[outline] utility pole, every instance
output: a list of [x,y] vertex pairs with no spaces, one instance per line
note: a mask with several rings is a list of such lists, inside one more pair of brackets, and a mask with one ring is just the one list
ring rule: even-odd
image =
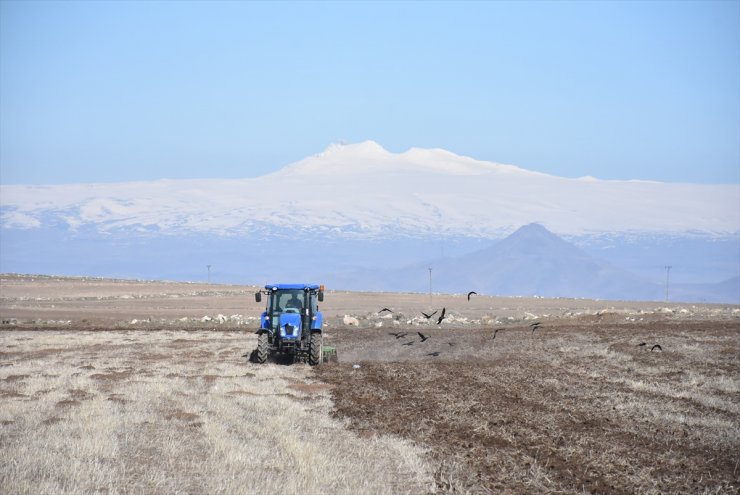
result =
[[208,275],[208,282],[210,285],[211,281],[211,264],[207,265]]
[[429,292],[430,306],[430,310],[432,306],[432,267],[430,267],[428,268],[429,272]]
[[670,269],[673,267],[667,265],[664,267],[666,271],[666,278],[665,297],[665,301],[668,302],[669,298],[669,277]]

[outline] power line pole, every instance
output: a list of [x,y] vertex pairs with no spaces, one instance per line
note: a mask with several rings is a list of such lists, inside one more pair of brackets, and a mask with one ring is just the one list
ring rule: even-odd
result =
[[666,272],[666,276],[665,297],[665,301],[668,302],[669,298],[669,277],[670,269],[673,267],[671,266],[666,265],[665,268]]
[[429,272],[429,292],[430,306],[430,310],[432,306],[432,267],[430,267],[428,268]]
[[211,281],[211,264],[207,265],[208,275],[208,282],[210,285]]

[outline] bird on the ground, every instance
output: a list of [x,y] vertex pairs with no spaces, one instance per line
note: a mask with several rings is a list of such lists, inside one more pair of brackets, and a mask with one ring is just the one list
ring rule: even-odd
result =
[[396,339],[399,339],[407,335],[407,332],[391,332],[387,334],[390,335],[395,336]]
[[417,332],[421,339],[421,342],[423,342],[429,339],[431,337],[426,336],[420,332]]
[[445,318],[446,308],[443,308],[443,309],[439,318],[437,322],[438,325],[441,324],[442,320]]
[[433,356],[435,357],[440,355],[440,352],[438,351],[436,351],[434,352],[426,354],[429,356]]
[[467,299],[469,302],[471,295],[475,294],[476,296],[477,294],[478,293],[474,291],[470,291],[467,295]]
[[654,344],[656,345],[652,346],[651,351],[662,351],[662,347],[658,344]]
[[646,342],[643,342],[637,345],[638,347],[642,347],[646,346]]
[[430,319],[433,316],[439,311],[437,310],[434,311],[434,312],[430,314],[425,314],[427,313],[422,312],[422,315],[426,317],[426,319]]
[[378,314],[385,312],[393,313],[393,311],[387,308],[384,308],[379,311],[378,310]]
[[414,341],[411,341],[407,342],[401,345],[408,346],[413,345],[414,343]]
[[457,344],[454,342],[448,342],[446,343],[450,346],[453,346]]

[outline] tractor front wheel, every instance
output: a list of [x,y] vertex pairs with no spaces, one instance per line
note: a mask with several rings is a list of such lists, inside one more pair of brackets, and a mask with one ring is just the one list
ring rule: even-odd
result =
[[267,359],[269,350],[268,333],[264,332],[259,334],[257,348],[255,354],[255,361],[258,363],[265,363]]
[[309,364],[313,366],[321,363],[323,356],[322,357],[323,349],[323,338],[321,332],[312,332],[309,349]]

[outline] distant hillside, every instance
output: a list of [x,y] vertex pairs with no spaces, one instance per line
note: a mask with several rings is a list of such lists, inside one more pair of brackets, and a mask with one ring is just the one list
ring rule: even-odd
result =
[[[665,286],[645,279],[588,254],[549,231],[538,223],[522,227],[506,238],[488,247],[460,257],[437,259],[395,270],[377,271],[373,270],[337,275],[330,281],[335,285],[350,289],[364,287],[379,290],[412,291],[425,292],[430,288],[428,267],[432,266],[432,283],[434,291],[463,293],[471,290],[492,295],[560,297],[577,297],[603,299],[662,300],[665,296]],[[720,284],[695,284],[675,289],[670,300],[703,300],[709,302],[739,302],[737,278]]]
[[736,304],[740,304],[740,276],[736,276],[721,282],[713,284],[674,284],[669,289],[669,296],[670,300],[681,301],[706,302],[724,302]]

